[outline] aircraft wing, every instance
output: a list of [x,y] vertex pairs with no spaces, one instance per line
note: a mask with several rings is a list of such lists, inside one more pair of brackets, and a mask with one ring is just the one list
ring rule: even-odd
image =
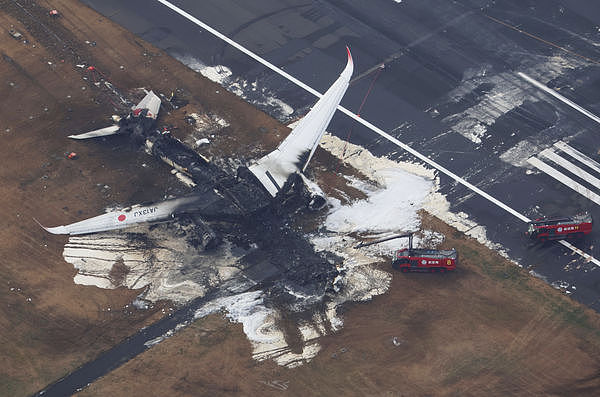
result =
[[146,94],[146,95],[138,104],[132,107],[135,116],[137,111],[138,115],[140,110],[148,109],[146,116],[150,118],[156,119],[158,115],[161,102],[160,98],[155,94],[151,91]]
[[121,210],[110,212],[71,224],[62,226],[50,227],[45,227],[40,224],[45,230],[53,234],[64,234],[73,235],[93,233],[111,230],[123,229],[138,224],[158,221],[166,219],[172,215],[198,200],[198,197],[186,197],[166,201],[149,205],[137,205]]
[[113,135],[118,133],[120,126],[116,125],[111,126],[95,130],[89,132],[76,135],[71,135],[67,137],[75,139],[85,139],[106,136]]
[[[259,180],[271,195],[275,197],[277,193],[283,186],[290,175],[295,172],[304,171],[315,151],[348,86],[353,70],[353,63],[350,51],[347,47],[348,58],[346,66],[338,78],[309,112],[298,124],[283,142],[279,145],[277,149],[265,156],[248,168]],[[304,165],[300,164],[305,155],[309,155]]]

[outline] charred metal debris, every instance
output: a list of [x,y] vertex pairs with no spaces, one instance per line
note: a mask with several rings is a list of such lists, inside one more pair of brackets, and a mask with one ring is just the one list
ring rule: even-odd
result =
[[178,209],[172,227],[177,230],[176,234],[199,250],[210,250],[226,239],[247,252],[235,264],[256,287],[264,290],[271,303],[288,307],[307,308],[314,304],[321,304],[324,297],[333,290],[333,281],[339,273],[337,265],[342,259],[331,253],[317,253],[301,232],[292,226],[293,217],[306,215],[313,212],[308,206],[315,199],[306,188],[300,176],[293,175],[275,198],[271,197],[252,173],[244,166],[238,167],[236,174],[232,175],[206,159],[167,132],[156,129],[156,120],[142,114],[122,118],[119,122],[120,134],[127,134],[138,145],[145,148],[148,153],[170,165],[193,181],[191,196],[197,198],[194,202]]

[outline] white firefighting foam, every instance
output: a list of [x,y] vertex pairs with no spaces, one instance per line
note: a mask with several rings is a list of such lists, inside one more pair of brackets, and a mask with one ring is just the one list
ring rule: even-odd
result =
[[[233,278],[240,272],[234,265],[238,257],[232,253],[230,244],[224,243],[214,252],[207,253],[199,251],[184,239],[178,237],[163,224],[151,228],[146,225],[128,229],[128,233],[111,232],[80,236],[71,236],[63,251],[63,255],[66,261],[74,265],[78,272],[74,277],[75,284],[92,285],[102,288],[113,289],[122,286],[132,289],[144,289],[142,296],[144,300],[153,301],[167,299],[179,304],[185,303],[199,296],[203,296],[208,288],[221,284]],[[130,233],[136,233],[140,238],[130,238]]]
[[277,325],[280,316],[278,311],[268,308],[263,305],[262,291],[253,291],[215,300],[205,305],[196,312],[195,317],[200,318],[212,313],[222,310],[226,311],[225,316],[231,321],[242,323],[244,332],[252,343],[253,349],[253,358],[259,360],[272,359],[282,366],[294,367],[309,361],[320,351],[320,345],[314,341],[322,334],[315,327],[309,324],[299,324],[299,330],[305,343],[301,353],[293,353],[285,340],[285,335]]
[[[343,161],[370,178],[374,178],[379,184],[385,186],[385,180],[382,181],[381,175],[385,175],[385,172],[381,173],[375,171],[380,170],[399,169],[405,171],[413,177],[419,176],[431,182],[431,186],[419,204],[414,206],[414,202],[409,200],[406,204],[413,204],[415,213],[420,209],[424,210],[488,247],[498,251],[504,256],[508,256],[501,246],[488,240],[485,227],[478,224],[470,219],[467,214],[462,212],[454,213],[450,211],[450,204],[444,195],[438,192],[439,186],[439,180],[436,176],[436,171],[419,164],[407,162],[396,162],[385,157],[375,157],[367,150],[359,146],[349,143],[329,134],[325,134],[321,142],[321,146]],[[400,194],[413,194],[418,198],[423,193],[408,192],[414,188],[418,191],[419,184],[414,185],[413,178],[406,180],[402,186],[410,186],[410,189],[400,190]],[[383,200],[380,211],[388,211],[388,208],[393,208],[398,199],[391,196]],[[399,214],[394,215],[400,220],[398,225],[402,225],[409,211],[402,215],[402,209]],[[344,153],[352,153],[351,156],[344,157]],[[386,200],[390,201],[385,205]],[[403,230],[399,228],[395,230]]]

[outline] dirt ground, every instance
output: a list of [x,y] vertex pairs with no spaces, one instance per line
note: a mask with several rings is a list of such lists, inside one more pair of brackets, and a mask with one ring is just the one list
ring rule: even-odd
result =
[[120,395],[141,396],[150,393],[173,396],[202,395],[370,396],[559,395],[594,396],[600,392],[600,339],[598,315],[585,309],[489,250],[437,220],[425,215],[424,226],[447,234],[445,247],[456,247],[460,254],[460,268],[456,273],[443,275],[394,273],[392,284],[388,292],[367,303],[348,305],[343,316],[345,325],[339,333],[319,339],[323,349],[311,363],[295,369],[282,368],[269,361],[257,363],[250,358],[251,348],[241,331],[241,324],[231,324],[218,316],[202,319],[180,333],[139,356],[84,390],[82,396]]
[[[77,142],[66,139],[66,135],[108,125],[109,116],[124,106],[99,80],[104,77],[131,99],[139,98],[139,87],[148,87],[169,97],[172,92],[190,104],[178,110],[162,107],[161,123],[174,125],[174,134],[186,132],[185,112],[213,112],[230,122],[206,154],[219,158],[231,151],[253,157],[275,145],[287,128],[74,0],[18,1],[0,0],[0,156],[0,214],[4,220],[0,233],[0,303],[0,395],[23,396],[39,390],[171,310],[168,301],[143,312],[130,307],[138,291],[101,289],[73,284],[74,268],[61,257],[66,238],[45,233],[32,218],[52,227],[101,213],[106,206],[156,200],[183,187],[169,174],[169,168],[121,142]],[[389,292],[368,303],[350,305],[344,310],[345,327],[337,334],[321,338],[322,351],[310,364],[294,369],[281,368],[269,361],[257,363],[251,359],[251,347],[240,327],[217,316],[202,319],[91,385],[81,395],[381,395],[477,395],[486,394],[598,395],[600,391],[600,317],[433,218],[425,218],[426,227],[446,233],[448,246],[455,246],[461,254],[460,271],[449,275],[395,274]],[[7,35],[11,27],[25,34],[26,44]],[[54,20],[46,14],[51,7],[67,11]],[[77,151],[79,160],[67,160],[64,153]],[[320,177],[334,178],[323,169],[317,165]],[[332,161],[321,153],[317,160]]]
[[[0,303],[0,357],[0,395],[26,395],[42,388],[167,312],[170,304],[162,303],[147,311],[132,310],[131,302],[140,291],[120,290],[109,291],[73,284],[74,268],[63,261],[62,252],[66,237],[48,235],[32,218],[50,226],[68,223],[101,213],[109,205],[159,200],[181,186],[170,174],[170,168],[139,151],[118,147],[125,142],[78,142],[67,139],[67,135],[108,125],[119,100],[105,88],[94,85],[103,75],[124,93],[131,93],[131,99],[142,99],[137,87],[147,87],[166,95],[177,89],[179,98],[195,103],[170,114],[164,106],[161,121],[177,120],[181,129],[190,128],[183,120],[185,111],[215,112],[228,120],[231,126],[223,131],[224,138],[210,148],[217,152],[235,140],[262,131],[286,130],[281,125],[231,94],[134,37],[76,1],[29,2],[0,1],[0,157],[0,213],[4,221],[0,230]],[[27,42],[12,39],[8,32],[11,27],[22,33]],[[51,7],[66,11],[57,19],[52,19],[46,14]],[[76,160],[66,160],[65,153],[75,151],[80,157]],[[87,65],[94,65],[98,72],[87,71]],[[261,133],[265,140],[272,135]]]

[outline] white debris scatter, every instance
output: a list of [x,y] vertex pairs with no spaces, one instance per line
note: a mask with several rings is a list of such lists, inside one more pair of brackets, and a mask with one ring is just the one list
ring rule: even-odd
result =
[[188,55],[176,55],[175,58],[182,63],[191,69],[201,74],[212,81],[213,81],[222,85],[227,82],[232,74],[231,70],[227,67],[223,66],[208,66],[196,58],[192,56]]
[[207,114],[205,113],[201,114],[193,112],[187,115],[187,116],[194,127],[194,131],[192,133],[185,137],[184,142],[190,147],[197,148],[205,144],[209,144],[210,142],[207,136],[214,136],[214,134],[229,126],[229,122],[223,118],[215,114]]
[[272,106],[281,109],[281,113],[285,116],[289,116],[295,111],[292,107],[281,100],[272,96],[265,99],[264,104]]
[[144,343],[144,344],[146,347],[150,347],[163,341],[173,335],[175,331],[173,330],[169,330],[164,334],[160,336],[150,340]]
[[268,108],[273,110],[273,113],[269,112],[283,122],[294,112],[294,109],[280,99],[275,97],[267,88],[257,89],[257,82],[250,83],[240,78],[234,78],[231,69],[223,65],[209,66],[191,55],[179,55],[175,54],[175,58],[193,70],[224,87],[229,91],[261,108]]
[[[476,144],[481,144],[490,126],[501,116],[518,107],[526,101],[537,102],[543,96],[535,90],[531,90],[531,86],[511,71],[495,72],[490,65],[481,65],[481,66],[469,69],[464,73],[462,83],[448,94],[448,102],[453,103],[461,102],[471,95],[481,86],[488,86],[489,90],[480,94],[475,103],[464,111],[444,117],[443,121],[449,124],[452,130],[462,135]],[[573,69],[585,64],[585,61],[577,58],[556,55],[547,57],[538,57],[533,60],[528,59],[522,63],[522,72],[537,80],[545,83],[563,74],[565,70]]]
[[214,132],[222,129],[231,125],[226,120],[219,116],[214,114],[207,114],[189,113],[188,116],[194,119],[194,127],[197,132]]
[[141,310],[146,310],[150,307],[149,302],[145,300],[138,297],[134,301],[133,299],[132,304],[136,309]]

